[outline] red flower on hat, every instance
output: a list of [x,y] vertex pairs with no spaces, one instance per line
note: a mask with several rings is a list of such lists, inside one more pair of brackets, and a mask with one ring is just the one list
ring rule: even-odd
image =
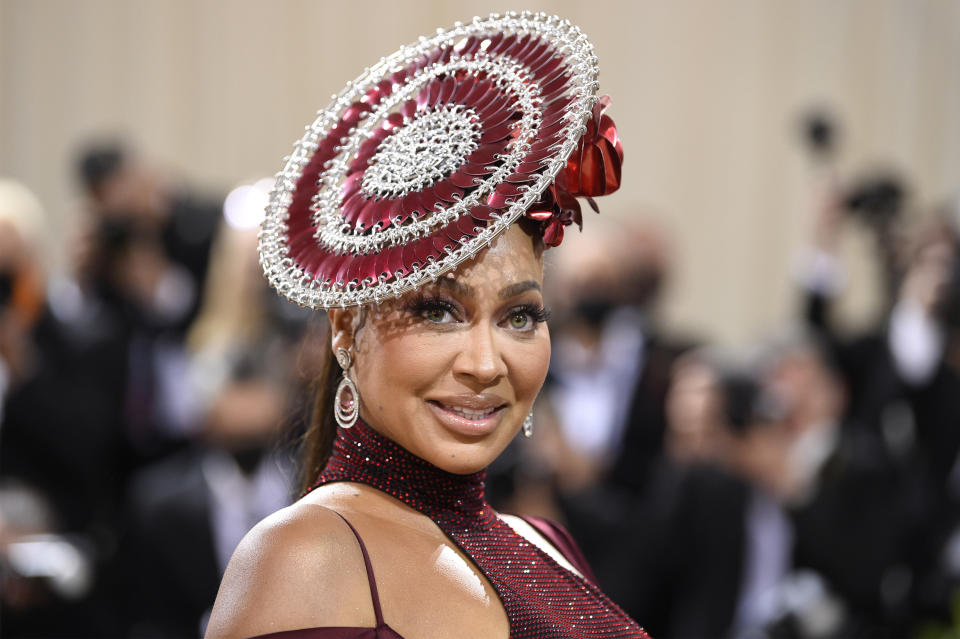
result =
[[623,149],[614,121],[604,113],[611,103],[610,96],[604,95],[596,103],[584,134],[568,160],[566,167],[558,175],[553,185],[545,191],[540,200],[525,215],[541,223],[544,242],[549,247],[559,246],[563,239],[564,227],[574,223],[582,230],[582,214],[578,196],[584,197],[595,212],[600,212],[593,198],[615,192],[620,186]]

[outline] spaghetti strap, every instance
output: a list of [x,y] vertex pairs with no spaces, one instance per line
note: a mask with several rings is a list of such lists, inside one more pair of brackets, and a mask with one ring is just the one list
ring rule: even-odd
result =
[[355,528],[343,515],[338,512],[334,511],[346,523],[353,533],[360,547],[363,556],[373,604],[376,619],[376,623],[378,628],[385,625],[382,613],[381,605],[371,561],[365,545],[361,537]]

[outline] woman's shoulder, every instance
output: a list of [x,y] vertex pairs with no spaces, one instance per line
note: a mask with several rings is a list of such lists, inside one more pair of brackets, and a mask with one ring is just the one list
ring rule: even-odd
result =
[[313,500],[302,499],[262,520],[242,540],[230,561],[222,581],[208,627],[207,637],[247,637],[283,630],[324,626],[372,627],[376,624],[363,558],[356,538],[347,523],[333,510]]

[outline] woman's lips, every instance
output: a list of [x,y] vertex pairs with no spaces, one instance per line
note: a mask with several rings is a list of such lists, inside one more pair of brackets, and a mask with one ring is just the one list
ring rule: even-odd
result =
[[458,433],[470,436],[479,436],[488,434],[496,428],[502,417],[507,404],[499,403],[495,405],[491,402],[470,402],[474,406],[464,406],[466,402],[448,403],[436,400],[428,400],[427,403],[442,424],[448,428]]

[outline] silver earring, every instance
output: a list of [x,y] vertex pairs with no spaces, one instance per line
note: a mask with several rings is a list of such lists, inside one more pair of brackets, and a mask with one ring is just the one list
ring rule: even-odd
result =
[[530,438],[532,436],[534,427],[533,420],[533,412],[531,411],[526,417],[523,422],[522,426],[522,430],[523,434],[526,438]]
[[337,348],[336,357],[338,363],[343,370],[343,376],[337,388],[334,400],[334,414],[335,420],[340,427],[347,429],[351,428],[357,421],[359,413],[359,396],[356,386],[349,376],[348,370],[352,364],[352,358],[348,350],[343,348]]

